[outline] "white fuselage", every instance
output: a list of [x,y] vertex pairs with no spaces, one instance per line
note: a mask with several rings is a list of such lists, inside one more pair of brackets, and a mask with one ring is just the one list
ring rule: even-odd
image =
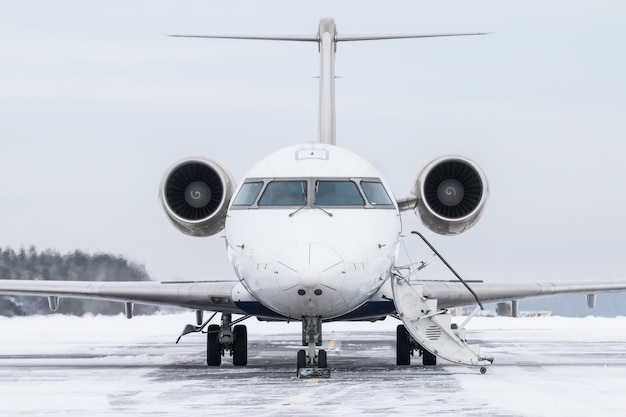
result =
[[[316,143],[289,147],[267,157],[250,170],[236,191],[229,207],[225,230],[229,258],[242,284],[264,306],[286,317],[297,319],[307,316],[318,316],[324,319],[338,317],[353,311],[372,297],[387,279],[397,256],[401,222],[396,202],[387,184],[370,164],[356,155],[336,146]],[[278,188],[291,188],[292,200],[270,200],[270,194]]]

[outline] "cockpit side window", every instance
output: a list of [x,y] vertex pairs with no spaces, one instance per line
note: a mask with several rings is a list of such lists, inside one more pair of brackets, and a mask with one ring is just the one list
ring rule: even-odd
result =
[[360,193],[357,185],[353,181],[347,180],[318,180],[316,183],[316,191],[315,204],[322,206],[364,206],[365,204],[364,200]]
[[307,180],[279,180],[268,183],[258,203],[259,206],[301,206],[307,203]]
[[382,183],[375,181],[368,181],[362,180],[360,184],[368,200],[373,206],[380,205],[393,205],[393,204]]
[[263,186],[262,180],[257,182],[252,182],[244,183],[241,188],[238,194],[233,203],[233,206],[252,206],[256,200],[259,193]]

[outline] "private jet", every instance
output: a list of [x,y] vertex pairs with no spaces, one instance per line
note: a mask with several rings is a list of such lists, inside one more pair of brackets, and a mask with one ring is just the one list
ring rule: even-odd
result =
[[[238,185],[226,167],[208,158],[192,157],[177,161],[165,173],[159,186],[159,198],[167,218],[177,230],[192,237],[224,236],[228,258],[234,270],[233,279],[189,282],[113,282],[0,280],[0,293],[48,297],[51,310],[57,309],[61,298],[89,298],[120,301],[131,319],[134,303],[184,307],[196,311],[196,324],[188,324],[180,335],[205,331],[207,364],[212,367],[221,365],[223,358],[231,356],[234,367],[248,365],[248,331],[241,322],[252,317],[268,321],[301,321],[303,347],[295,359],[298,375],[329,375],[326,350],[322,349],[322,324],[334,321],[376,321],[391,316],[401,321],[396,330],[396,365],[409,365],[414,353],[422,357],[422,365],[435,365],[439,357],[458,364],[479,367],[483,374],[494,359],[482,355],[479,346],[466,342],[465,324],[487,303],[561,294],[586,294],[588,303],[593,306],[595,293],[626,291],[626,282],[489,283],[463,280],[421,233],[403,231],[401,212],[414,211],[428,230],[441,235],[456,235],[467,231],[479,221],[489,196],[487,177],[477,164],[464,156],[452,155],[435,158],[419,172],[408,195],[397,198],[380,172],[359,155],[336,145],[335,112],[335,54],[339,43],[360,41],[481,35],[485,33],[400,34],[396,35],[345,35],[338,33],[333,19],[323,18],[314,36],[168,35],[173,37],[307,42],[316,44],[320,55],[318,136],[315,142],[296,144],[268,155],[251,168]],[[425,264],[399,265],[401,241],[405,233],[422,239],[451,272],[451,280],[426,280],[417,278]],[[475,305],[474,310],[463,323],[452,323],[450,308]],[[213,313],[206,321],[203,312]]]

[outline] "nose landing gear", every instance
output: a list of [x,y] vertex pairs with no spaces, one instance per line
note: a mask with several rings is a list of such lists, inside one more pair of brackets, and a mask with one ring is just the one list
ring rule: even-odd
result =
[[316,346],[322,346],[322,322],[321,317],[315,316],[316,317],[306,316],[302,318],[302,344],[308,348],[299,350],[297,356],[297,376],[300,378],[330,378],[330,371],[327,366],[327,356],[326,351],[321,349],[316,352]]

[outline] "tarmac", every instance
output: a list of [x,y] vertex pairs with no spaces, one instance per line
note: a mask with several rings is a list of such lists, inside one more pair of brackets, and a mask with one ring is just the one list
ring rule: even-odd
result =
[[204,338],[201,334],[188,335],[175,345],[176,329],[193,320],[192,314],[140,317],[129,321],[121,317],[35,317],[0,320],[0,416],[58,416],[143,415],[350,416],[607,416],[626,415],[626,401],[623,391],[626,380],[626,319],[540,317],[523,319],[477,318],[468,327],[468,339],[480,343],[484,352],[496,359],[484,376],[477,369],[443,362],[434,367],[423,367],[417,357],[413,366],[401,367],[395,366],[395,320],[389,319],[381,323],[342,323],[325,325],[325,342],[331,374],[329,379],[298,379],[295,371],[296,351],[301,348],[299,323],[288,324],[249,322],[249,360],[247,368],[234,367],[227,356],[219,368],[208,368],[205,364]]

